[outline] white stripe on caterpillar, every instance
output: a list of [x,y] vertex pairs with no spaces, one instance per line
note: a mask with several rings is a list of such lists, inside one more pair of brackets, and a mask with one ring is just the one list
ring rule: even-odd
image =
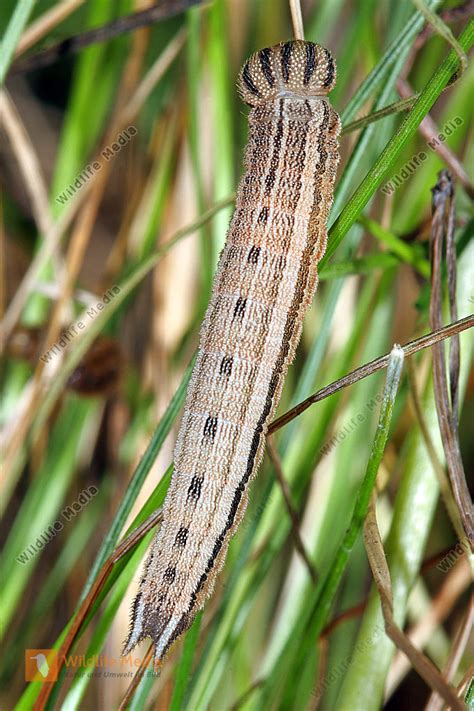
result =
[[240,73],[239,88],[243,100],[252,107],[249,116],[249,137],[245,157],[245,171],[238,188],[235,211],[216,274],[212,296],[201,331],[199,351],[186,398],[185,408],[175,450],[174,472],[163,510],[163,524],[154,539],[132,610],[132,623],[123,653],[129,653],[142,638],[151,637],[155,646],[155,659],[162,659],[171,645],[187,628],[212,592],[217,574],[223,565],[228,545],[246,509],[249,484],[261,462],[267,426],[279,401],[284,378],[300,338],[303,319],[317,286],[317,265],[326,247],[326,223],[333,196],[333,188],[338,161],[339,118],[326,97],[335,84],[336,70],[329,51],[311,42],[292,41],[259,51],[248,60]]

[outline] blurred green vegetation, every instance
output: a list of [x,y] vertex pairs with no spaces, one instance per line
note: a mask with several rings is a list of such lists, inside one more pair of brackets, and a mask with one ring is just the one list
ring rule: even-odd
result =
[[[75,211],[61,241],[34,273],[18,326],[41,333],[33,358],[10,346],[2,367],[2,420],[9,445],[2,500],[4,541],[2,606],[5,652],[2,674],[2,708],[31,709],[41,684],[24,682],[24,649],[55,647],[102,566],[124,534],[162,504],[169,480],[173,443],[218,253],[223,245],[246,138],[246,111],[235,93],[235,77],[245,57],[254,50],[292,37],[290,12],[286,0],[214,0],[156,24],[91,46],[41,69],[7,78],[6,87],[28,132],[50,199],[41,207],[54,225]],[[246,518],[234,540],[214,596],[181,643],[174,647],[159,679],[144,677],[129,708],[214,709],[316,708],[318,683],[328,678],[320,709],[380,710],[395,650],[383,632],[380,608],[360,538],[341,564],[342,543],[371,456],[385,374],[378,373],[315,405],[275,435],[284,473],[302,521],[303,540],[320,578],[315,586],[294,547],[290,518],[268,460],[253,485]],[[440,130],[458,116],[463,122],[444,142],[473,180],[472,101],[474,78],[472,63],[454,86],[444,90],[458,63],[444,40],[435,36],[414,47],[424,21],[410,1],[323,0],[304,3],[306,38],[328,46],[337,60],[338,82],[331,99],[346,124],[398,100],[397,81],[411,56],[407,80],[421,97],[410,112],[391,115],[341,139],[341,165],[319,291],[305,322],[303,339],[285,386],[279,413],[361,364],[429,330],[429,227],[431,191],[445,163],[417,128],[428,111]],[[379,518],[389,554],[398,622],[422,620],[443,582],[440,572],[420,573],[422,560],[456,543],[411,402],[409,382],[402,376],[379,476]],[[2,139],[3,218],[6,237],[5,279],[7,302],[52,237],[42,231],[16,164],[15,147]],[[119,655],[128,622],[128,608],[150,535],[118,563],[80,633],[74,653]],[[48,708],[117,708],[130,680],[83,676],[58,681]],[[474,257],[472,195],[458,180],[456,188],[459,318],[473,311]],[[106,390],[99,386],[93,398],[70,388],[70,379],[97,338],[107,334],[120,354],[121,376]],[[37,42],[29,53],[145,7],[129,1],[87,0]],[[2,61],[7,62],[25,28],[59,3],[4,0],[0,8],[0,26],[6,30]],[[116,284],[121,292],[76,336],[50,371],[39,372],[40,356],[98,298]],[[443,668],[470,594],[467,581],[425,650]],[[24,566],[17,558],[92,483],[99,495]],[[414,357],[425,422],[442,460],[431,380],[431,356],[426,351]],[[384,708],[419,708],[428,691],[413,673],[392,688]],[[461,422],[472,407],[472,334],[461,335]],[[135,116],[127,118],[141,80],[175,41],[176,55],[155,77]],[[102,171],[62,207],[55,198],[97,157]],[[389,197],[380,189],[423,149],[428,159]],[[54,339],[44,342],[70,264],[76,271]],[[130,124],[137,133],[108,163],[101,151]],[[474,26],[465,19],[451,26],[467,52],[474,41]],[[415,584],[426,593],[424,608],[413,618],[410,595]],[[469,433],[461,427],[466,472],[474,470]],[[360,415],[360,423],[325,454],[325,445]],[[323,628],[352,607],[355,611],[326,638]],[[426,0],[431,9],[447,10],[456,3]],[[466,673],[469,649],[461,660],[454,684]],[[327,590],[335,575],[340,583]]]

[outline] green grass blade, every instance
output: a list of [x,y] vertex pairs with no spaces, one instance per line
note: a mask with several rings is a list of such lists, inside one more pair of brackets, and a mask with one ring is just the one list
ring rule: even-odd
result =
[[410,245],[385,228],[375,221],[365,216],[361,216],[359,222],[376,238],[388,247],[396,255],[405,262],[414,266],[425,279],[429,278],[430,272],[430,265],[427,259],[420,256],[419,251],[419,245]]
[[[403,364],[403,351],[398,347],[393,348],[389,362],[377,429],[374,437],[365,475],[356,498],[351,520],[324,581],[318,585],[319,593],[314,597],[312,614],[309,618],[302,615],[289,643],[293,647],[297,640],[307,639],[307,645],[312,645],[326,624],[338,587],[352,551],[361,531],[384,452],[387,440]],[[265,707],[272,704],[279,686],[278,682],[285,678],[281,671],[287,650],[283,650],[282,659],[274,665],[274,672],[268,679],[264,688],[260,693],[259,702]]]
[[[395,618],[398,624],[403,626],[406,613],[407,600],[418,574],[439,493],[439,488],[419,425],[415,426],[410,433],[400,464],[400,470],[403,474],[398,489],[390,532],[385,547],[391,575]],[[337,699],[336,707],[342,711],[377,711],[381,707],[386,676],[394,650],[392,642],[384,635],[373,645],[367,647],[362,645],[363,641],[372,638],[375,630],[384,627],[378,592],[372,589],[359,632],[355,651]],[[473,311],[469,296],[474,276],[474,243],[472,242],[458,263],[458,285],[457,289],[459,313],[461,317]],[[425,421],[440,461],[444,463],[444,454],[441,442],[431,379],[428,379],[422,402]],[[460,337],[461,351],[460,395],[464,392],[474,353],[472,335],[467,332]]]
[[[52,435],[46,458],[26,496],[12,528],[2,553],[3,586],[2,595],[2,608],[3,630],[6,630],[21,599],[21,595],[40,560],[45,544],[37,553],[27,557],[27,563],[18,562],[29,546],[43,540],[41,537],[56,521],[64,527],[56,535],[60,535],[67,524],[60,514],[61,506],[68,503],[65,498],[67,491],[75,472],[75,465],[80,449],[89,430],[91,420],[97,413],[97,404],[74,399],[67,410],[58,421]],[[49,488],[50,494],[44,497],[44,491]]]
[[[389,142],[363,180],[333,225],[329,233],[329,239],[327,251],[321,263],[321,267],[328,261],[371,197],[381,184],[384,178],[395,163],[407,141],[413,136],[422,120],[445,88],[458,67],[459,61],[456,51],[452,50],[425,87],[409,115],[405,119],[396,134]],[[470,21],[459,38],[459,42],[464,51],[468,51],[474,42],[474,21]]]
[[14,10],[0,44],[0,87],[3,87],[4,81],[18,43],[36,2],[36,0],[19,0]]
[[316,638],[325,624],[339,583],[354,545],[361,531],[375,483],[376,476],[380,466],[385,449],[403,365],[404,355],[401,347],[395,346],[391,353],[388,368],[378,424],[366,470],[365,476],[357,496],[351,521],[323,587],[317,602],[312,621],[312,628]]
[[9,654],[2,673],[8,679],[14,671],[15,660],[21,657],[41,625],[42,620],[50,613],[51,609],[62,590],[70,574],[80,562],[90,541],[90,533],[98,526],[110,493],[110,487],[102,486],[98,494],[79,515],[60,553],[45,582],[39,591],[35,600],[24,616],[24,625],[16,632],[14,641],[9,648]]
[[152,438],[133,475],[104,541],[99,551],[81,596],[80,601],[84,599],[89,591],[97,574],[104,563],[116,546],[121,532],[146,478],[174,422],[183,404],[192,370],[193,362],[188,367],[180,384],[153,434]]
[[[341,115],[343,125],[349,123],[364,104],[370,96],[372,96],[384,80],[390,69],[396,62],[398,58],[410,45],[424,24],[424,18],[421,13],[415,12],[400,33],[393,41],[387,49],[383,57],[369,74],[359,88],[353,95]],[[434,10],[440,4],[441,0],[431,0],[426,3],[429,8]]]
[[[231,105],[229,90],[229,73],[225,15],[225,5],[223,0],[215,0],[210,9],[210,30],[211,34],[208,47],[212,85],[214,135],[213,139],[218,149],[215,155],[213,197],[216,203],[231,193],[235,185],[233,143],[233,113]],[[223,247],[232,211],[230,207],[215,216],[212,222],[213,232],[213,265],[217,263],[218,255]]]
[[[104,586],[91,608],[89,613],[85,619],[79,635],[79,639],[95,616],[101,605],[120,577],[131,559],[135,555],[135,551],[130,551],[114,565],[111,573]],[[170,466],[150,497],[142,508],[130,527],[129,531],[133,530],[141,523],[154,511],[162,505],[164,500],[171,476],[172,467]],[[22,711],[30,708],[40,691],[40,684],[32,681],[27,687],[16,707],[16,711]],[[50,698],[51,705],[60,692],[65,676],[61,675],[56,683]],[[58,650],[70,626],[69,622],[53,646]],[[145,546],[138,556],[141,560]],[[109,623],[113,622],[113,618],[109,618]],[[130,582],[129,577],[126,584]]]
[[[150,531],[135,549],[123,570],[107,601],[107,603],[98,623],[95,627],[85,655],[88,658],[101,654],[108,632],[132,578],[140,564],[145,551],[154,533]],[[63,707],[71,711],[82,708],[83,697],[93,677],[83,673],[75,677],[63,703]],[[129,666],[128,658],[122,658],[120,663],[113,670],[135,673],[138,667]],[[129,659],[133,659],[133,655],[129,655]],[[49,707],[53,707],[50,702]],[[116,655],[118,661],[119,655]]]
[[191,673],[192,665],[199,636],[202,618],[202,610],[197,616],[193,624],[187,634],[184,643],[181,659],[177,669],[174,688],[170,706],[170,711],[180,711],[183,707],[184,699]]

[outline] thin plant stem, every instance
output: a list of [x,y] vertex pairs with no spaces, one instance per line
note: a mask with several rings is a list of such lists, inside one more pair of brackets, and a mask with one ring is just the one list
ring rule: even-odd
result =
[[14,63],[11,70],[11,75],[32,71],[49,65],[68,55],[72,55],[93,44],[100,42],[106,42],[121,35],[175,16],[184,12],[194,5],[198,4],[202,0],[162,0],[159,4],[138,12],[118,18],[105,25],[91,29],[64,39],[59,42],[24,59]]
[[[269,434],[274,432],[301,414],[312,405],[348,386],[387,366],[390,358],[390,354],[386,354],[358,368],[346,375],[321,389],[272,422],[269,427]],[[412,341],[401,347],[406,358],[419,351],[474,326],[474,313],[455,322]]]
[[426,4],[423,0],[411,0],[415,6],[424,16],[435,32],[445,39],[452,47],[458,55],[461,66],[461,72],[466,70],[468,62],[467,57],[465,52],[456,39],[449,28],[438,15],[435,14]]
[[395,346],[391,351],[388,364],[386,381],[377,429],[374,437],[365,475],[357,495],[351,520],[318,598],[313,619],[314,628],[317,637],[325,625],[339,583],[354,545],[362,529],[375,483],[376,478],[386,446],[396,396],[401,376],[404,359],[404,353],[400,346]]
[[[59,672],[64,664],[67,656],[93,603],[97,598],[103,587],[115,564],[135,547],[134,546],[155,526],[161,521],[161,510],[159,509],[144,522],[132,531],[110,556],[101,569],[87,595],[83,600],[67,631],[65,638],[58,651],[57,660]],[[54,682],[44,683],[33,707],[33,711],[43,711],[54,686]]]
[[293,31],[295,39],[300,40],[304,40],[304,28],[302,15],[301,4],[300,0],[289,0],[292,21],[293,27]]
[[146,654],[141,663],[139,668],[134,676],[120,705],[117,711],[126,711],[134,695],[138,688],[139,684],[145,673],[146,669],[150,666],[150,662],[152,661],[154,644],[151,644],[148,649]]
[[313,583],[316,584],[317,580],[317,573],[306,549],[303,541],[301,537],[301,523],[297,512],[291,499],[291,493],[283,472],[277,449],[273,441],[272,437],[268,437],[266,443],[269,457],[272,462],[277,480],[280,486],[287,510],[291,519],[292,531],[296,547],[306,566]]
[[401,650],[408,658],[416,671],[432,689],[437,691],[450,708],[456,711],[464,711],[464,706],[455,689],[448,683],[428,657],[427,657],[415,647],[409,638],[400,628],[396,622],[394,617],[392,583],[390,573],[377,522],[374,496],[370,500],[364,527],[364,540],[369,562],[380,599],[386,635],[390,638],[397,648]]
[[17,3],[9,22],[0,45],[0,87],[2,89],[9,66],[22,33],[35,4],[35,0],[19,0]]
[[15,59],[38,42],[47,34],[83,4],[85,0],[63,0],[55,6],[44,12],[38,19],[33,22],[22,35],[15,52]]

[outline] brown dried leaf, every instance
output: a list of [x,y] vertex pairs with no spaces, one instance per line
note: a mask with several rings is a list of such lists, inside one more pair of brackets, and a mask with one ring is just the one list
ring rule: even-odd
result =
[[[433,346],[433,373],[435,400],[441,434],[452,490],[471,549],[474,550],[474,512],[461,457],[457,424],[459,364],[459,340],[450,351],[450,382],[451,402],[449,402],[448,387],[444,353],[444,344],[438,343]],[[454,236],[454,189],[448,170],[441,170],[437,184],[433,189],[432,209],[431,252],[431,264],[432,272],[431,283],[430,322],[433,329],[441,328],[442,322],[442,258],[443,242],[446,234],[448,270],[448,287],[451,313],[456,313],[455,293],[456,277],[456,270]]]
[[414,668],[430,687],[439,693],[449,707],[458,711],[465,711],[465,705],[457,695],[456,689],[447,683],[433,663],[421,652],[413,646],[410,640],[398,626],[393,618],[393,601],[390,574],[376,518],[375,503],[375,497],[373,496],[370,503],[364,527],[364,540],[369,562],[380,597],[386,633],[394,643],[409,659]]

